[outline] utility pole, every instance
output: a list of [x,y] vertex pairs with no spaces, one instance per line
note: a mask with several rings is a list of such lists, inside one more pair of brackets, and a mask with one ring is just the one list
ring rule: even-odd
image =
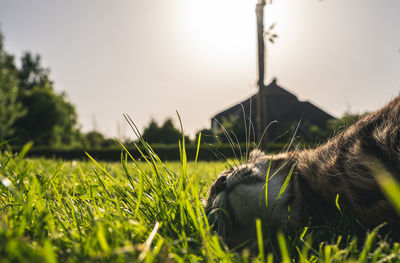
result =
[[264,33],[264,8],[266,4],[266,0],[259,0],[256,6],[257,31],[258,49],[258,82],[257,105],[257,139],[260,144],[260,149],[267,152],[267,135],[266,128],[268,124],[267,121],[267,112],[266,89],[264,84],[265,62],[265,57],[264,50],[265,52]]

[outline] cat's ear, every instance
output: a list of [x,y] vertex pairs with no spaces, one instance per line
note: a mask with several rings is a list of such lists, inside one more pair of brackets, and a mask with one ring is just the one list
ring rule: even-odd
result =
[[255,162],[260,159],[263,158],[267,157],[267,155],[265,153],[258,149],[255,149],[250,152],[248,162]]

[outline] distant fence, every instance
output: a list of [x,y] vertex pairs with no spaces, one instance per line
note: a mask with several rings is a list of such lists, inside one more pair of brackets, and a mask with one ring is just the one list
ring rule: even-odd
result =
[[[27,154],[27,157],[37,157],[52,158],[68,160],[83,160],[88,159],[85,153],[86,150],[94,159],[104,161],[120,161],[123,150],[121,149],[61,149],[32,147]],[[246,146],[244,145],[237,146],[232,148],[230,145],[201,145],[199,151],[198,160],[207,161],[225,160],[228,158],[239,158],[246,153]],[[180,160],[180,153],[178,145],[157,145],[152,147],[161,160],[166,161],[166,160],[175,161]],[[185,149],[186,149],[187,160],[194,160],[196,156],[197,146],[195,145],[187,145]],[[280,152],[283,148],[285,144],[271,144],[269,147],[269,152]],[[132,148],[128,148],[128,150],[135,159],[143,159],[138,149]],[[20,149],[13,149],[13,152],[18,152]],[[255,149],[254,147],[250,147],[249,150]],[[140,149],[145,153],[144,149]]]

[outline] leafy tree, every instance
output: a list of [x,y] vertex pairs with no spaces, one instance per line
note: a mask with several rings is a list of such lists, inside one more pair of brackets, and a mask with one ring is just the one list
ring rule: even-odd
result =
[[102,145],[105,139],[103,135],[99,132],[95,131],[91,131],[91,132],[86,133],[86,138],[89,145],[88,146],[92,148],[100,148]]
[[19,144],[24,143],[29,140],[33,140],[38,145],[57,146],[66,145],[70,145],[74,143],[76,132],[77,117],[73,105],[66,101],[65,94],[56,95],[51,86],[47,86],[43,87],[35,87],[31,90],[20,94],[21,101],[28,110],[27,114],[16,121],[15,126]]
[[178,143],[178,141],[182,139],[182,136],[180,131],[174,127],[173,123],[171,119],[167,119],[164,123],[160,129],[161,139],[162,137],[161,141],[162,143],[169,144]]
[[49,69],[43,68],[41,64],[41,59],[39,55],[33,55],[29,53],[25,53],[21,60],[21,68],[18,73],[19,81],[19,86],[18,99],[27,110],[27,114],[17,120],[14,126],[17,139],[17,144],[22,144],[29,140],[33,140],[36,145],[56,146],[69,145],[76,145],[79,137],[79,131],[77,127],[77,116],[74,106],[66,100],[66,93],[56,94],[53,88],[53,83],[49,77]]
[[114,139],[110,138],[105,138],[102,143],[102,147],[107,148],[116,148],[114,147],[120,148],[120,144]]
[[144,129],[142,136],[145,141],[153,143],[158,143],[160,140],[160,135],[161,135],[159,131],[160,129],[158,125],[154,119],[153,118],[150,122],[149,126]]
[[[150,143],[169,144],[174,144],[179,142],[182,138],[181,131],[176,128],[175,128],[171,119],[167,119],[160,128],[156,122],[154,121],[156,120],[151,120],[149,126],[145,128],[142,135],[144,140]],[[185,135],[185,141],[189,143],[189,138]]]
[[18,102],[18,72],[15,66],[13,57],[5,52],[3,42],[3,37],[0,31],[0,140],[11,138],[14,134],[14,130],[13,125],[17,119],[25,114],[22,104]]
[[20,82],[20,86],[21,90],[31,90],[35,87],[45,87],[48,85],[53,86],[52,82],[49,78],[50,70],[42,67],[41,64],[41,58],[37,53],[36,55],[29,52],[25,52],[21,59],[21,67],[18,73],[18,77]]
[[322,129],[319,127],[315,125],[311,125],[309,128],[309,132],[311,136],[312,140],[308,140],[312,143],[318,143],[322,142],[326,139],[329,138],[330,135],[332,135],[332,131],[328,129]]
[[118,147],[119,145],[115,140],[110,138],[106,138],[103,134],[97,131],[91,131],[85,134],[84,135],[84,139],[82,144],[84,147],[88,147],[93,149],[106,148]]
[[363,116],[367,114],[368,113],[360,114],[354,114],[347,112],[341,117],[341,118],[329,120],[327,124],[328,128],[331,132],[338,132],[343,130],[350,126],[356,122]]
[[322,129],[317,126],[313,125],[309,127],[309,131],[313,138],[313,143],[318,142],[323,142],[323,141],[344,130],[356,122],[363,116],[366,114],[354,114],[347,112],[342,117],[334,119],[329,120],[327,123],[327,127],[324,129]]

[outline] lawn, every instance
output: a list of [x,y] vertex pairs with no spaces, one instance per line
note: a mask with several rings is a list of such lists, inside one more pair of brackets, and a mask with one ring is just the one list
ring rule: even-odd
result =
[[268,250],[261,249],[253,255],[247,250],[242,251],[230,250],[216,236],[211,234],[202,207],[202,202],[212,181],[229,164],[222,162],[186,162],[185,152],[181,149],[181,162],[161,162],[149,148],[147,160],[138,161],[125,153],[121,155],[121,162],[111,163],[98,163],[94,160],[82,161],[70,161],[24,158],[25,150],[18,154],[2,151],[0,158],[0,262],[195,262],[294,262],[398,262],[400,258],[400,244],[389,241],[380,236],[378,230],[366,233],[363,238],[352,236],[351,232],[342,229],[306,228],[299,232],[287,231],[268,241]]

